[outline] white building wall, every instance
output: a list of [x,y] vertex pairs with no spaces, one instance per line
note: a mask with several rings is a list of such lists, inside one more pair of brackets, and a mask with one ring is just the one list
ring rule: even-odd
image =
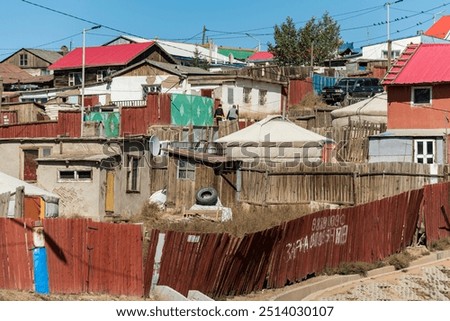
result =
[[[259,116],[263,117],[270,114],[280,114],[282,97],[281,92],[282,86],[279,84],[275,84],[244,79],[239,79],[234,83],[224,83],[221,92],[221,98],[225,113],[234,104],[239,105],[240,116],[248,115],[249,116]],[[248,103],[244,103],[244,88],[251,88],[251,101]],[[267,91],[266,96],[266,102],[263,106],[259,104],[260,94],[261,89],[263,91]],[[233,93],[232,97],[228,95],[231,89]]]

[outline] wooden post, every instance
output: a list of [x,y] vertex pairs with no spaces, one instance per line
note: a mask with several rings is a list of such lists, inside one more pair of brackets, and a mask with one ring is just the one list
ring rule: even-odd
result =
[[20,186],[16,188],[15,199],[15,208],[14,217],[17,218],[22,218],[23,216],[23,203],[24,191],[24,187],[22,186]]

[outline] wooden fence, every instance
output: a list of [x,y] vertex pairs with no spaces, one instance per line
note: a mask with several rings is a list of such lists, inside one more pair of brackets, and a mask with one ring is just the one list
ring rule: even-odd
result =
[[331,127],[313,128],[312,130],[317,133],[332,139],[336,142],[336,157],[339,161],[350,162],[366,162],[368,158],[369,143],[368,136],[380,134],[386,130],[386,124],[378,124],[366,122],[361,123],[355,122],[351,122],[349,126],[343,127]]
[[244,163],[242,170],[242,189],[240,201],[247,203],[261,206],[276,205],[285,205],[308,204],[312,202],[328,203],[342,205],[357,205],[394,195],[413,189],[421,188],[425,185],[447,180],[446,166],[439,166],[438,174],[433,174],[429,165],[410,163],[389,163],[355,164],[350,163],[334,164],[307,165],[303,163]]

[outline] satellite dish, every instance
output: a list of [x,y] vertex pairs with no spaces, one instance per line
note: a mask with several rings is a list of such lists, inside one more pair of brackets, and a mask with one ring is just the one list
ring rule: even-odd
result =
[[160,153],[161,147],[160,142],[157,136],[151,136],[149,142],[149,149],[152,156],[158,156]]

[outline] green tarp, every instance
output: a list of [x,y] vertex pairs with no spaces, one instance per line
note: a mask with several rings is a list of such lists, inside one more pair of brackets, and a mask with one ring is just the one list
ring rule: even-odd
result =
[[119,112],[90,112],[85,115],[85,121],[92,121],[102,123],[104,127],[104,135],[107,137],[119,137],[119,132],[120,116]]

